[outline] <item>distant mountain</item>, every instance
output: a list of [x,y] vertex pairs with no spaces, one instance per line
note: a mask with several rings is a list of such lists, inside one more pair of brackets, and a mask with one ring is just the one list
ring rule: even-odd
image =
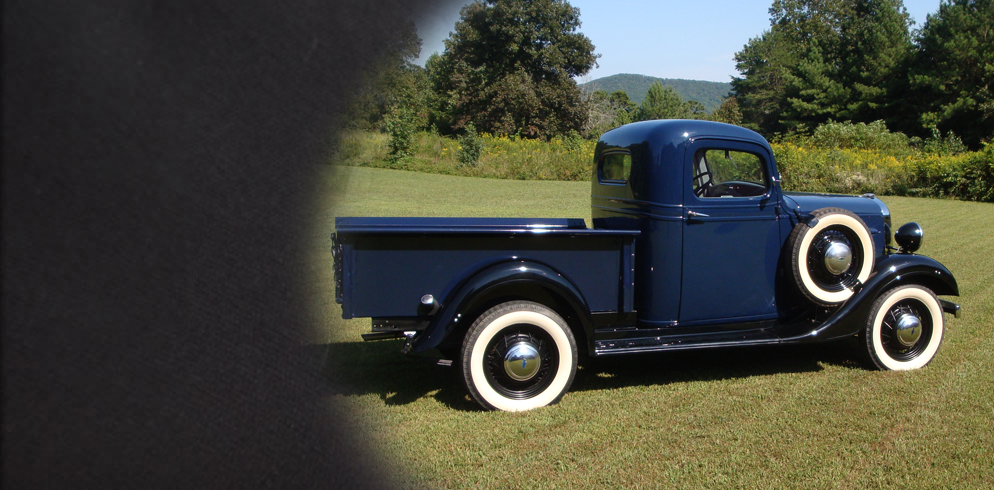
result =
[[579,86],[582,90],[592,92],[598,90],[610,92],[623,89],[634,103],[640,104],[644,98],[650,86],[656,81],[660,81],[664,86],[669,85],[686,100],[695,100],[703,104],[709,113],[721,105],[721,99],[729,94],[731,90],[731,83],[677,79],[667,79],[635,74],[617,74],[590,81]]

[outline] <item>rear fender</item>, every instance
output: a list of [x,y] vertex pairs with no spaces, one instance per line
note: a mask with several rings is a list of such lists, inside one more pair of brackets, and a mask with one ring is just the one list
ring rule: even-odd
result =
[[[585,338],[590,338],[591,325],[589,308],[580,290],[566,277],[547,265],[527,260],[514,260],[489,266],[470,277],[441,303],[438,311],[423,333],[413,339],[408,352],[419,353],[438,347],[452,335],[462,331],[475,320],[468,315],[478,309],[486,298],[498,290],[524,284],[538,286],[567,304],[576,318],[580,320]],[[525,296],[518,299],[530,299]]]
[[855,335],[861,331],[873,302],[879,295],[892,288],[904,285],[915,284],[929,288],[937,295],[951,295],[958,296],[958,286],[955,279],[948,269],[936,260],[925,256],[909,254],[892,254],[879,261],[875,266],[874,272],[856,293],[851,296],[828,320],[813,329],[809,322],[787,327],[781,334],[782,343],[823,341]]

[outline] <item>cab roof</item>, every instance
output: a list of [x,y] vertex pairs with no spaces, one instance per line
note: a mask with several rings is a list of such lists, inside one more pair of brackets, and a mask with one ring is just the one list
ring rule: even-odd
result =
[[738,126],[710,121],[678,119],[666,119],[639,122],[625,125],[604,133],[599,142],[611,147],[627,147],[631,145],[646,142],[661,146],[671,145],[676,146],[690,139],[705,137],[718,137],[726,139],[734,139],[753,142],[768,147],[766,140],[759,134],[754,131]]
[[[646,121],[628,124],[604,133],[595,147],[592,195],[668,204],[682,205],[684,181],[684,150],[697,139],[712,138],[727,142],[738,142],[757,145],[765,149],[771,159],[772,150],[764,138],[752,130],[728,124],[708,121],[675,119]],[[631,155],[630,179],[622,186],[600,183],[596,169],[604,154],[620,150]]]

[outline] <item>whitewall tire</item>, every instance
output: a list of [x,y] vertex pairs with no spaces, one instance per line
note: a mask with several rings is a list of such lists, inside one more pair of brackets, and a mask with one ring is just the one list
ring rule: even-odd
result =
[[875,300],[871,308],[864,331],[861,337],[865,345],[867,357],[876,368],[883,370],[908,370],[920,368],[928,364],[935,356],[941,344],[944,332],[943,312],[940,303],[932,291],[920,285],[908,285],[891,289]]
[[577,349],[575,340],[566,322],[554,311],[540,304],[524,301],[511,301],[494,307],[485,312],[472,324],[464,340],[461,355],[464,380],[471,395],[483,407],[491,410],[522,411],[553,404],[559,401],[568,390],[575,376],[577,363]]
[[850,211],[838,208],[822,208],[811,213],[817,220],[813,227],[806,223],[797,224],[788,239],[792,272],[795,285],[812,302],[825,306],[840,305],[853,294],[852,288],[858,283],[866,282],[873,270],[875,254],[872,236],[868,227],[859,217]]

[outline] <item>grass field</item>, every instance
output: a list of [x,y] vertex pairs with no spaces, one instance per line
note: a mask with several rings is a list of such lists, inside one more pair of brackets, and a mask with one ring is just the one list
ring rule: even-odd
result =
[[589,220],[589,183],[510,181],[421,174],[381,169],[321,166],[325,199],[314,218],[311,293],[315,348],[328,348],[329,406],[345,407],[359,435],[377,448],[382,468],[396,486],[424,488],[775,488],[990,488],[994,483],[994,289],[994,205],[971,202],[885,197],[896,225],[917,220],[926,230],[922,253],[943,262],[958,278],[964,315],[958,320],[947,315],[946,337],[936,359],[925,369],[909,372],[871,372],[857,365],[849,344],[692,351],[596,359],[581,367],[570,391],[558,405],[523,413],[482,412],[468,397],[456,370],[399,354],[400,341],[361,342],[360,334],[369,331],[369,319],[344,321],[333,299],[329,234],[335,215],[584,217]]

